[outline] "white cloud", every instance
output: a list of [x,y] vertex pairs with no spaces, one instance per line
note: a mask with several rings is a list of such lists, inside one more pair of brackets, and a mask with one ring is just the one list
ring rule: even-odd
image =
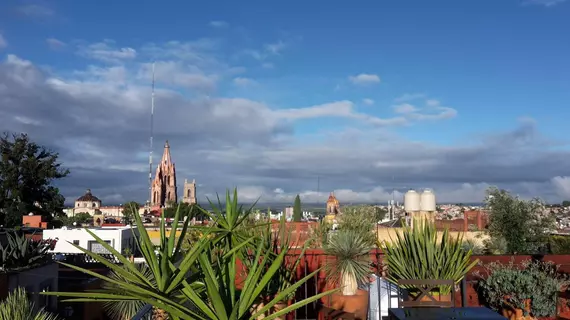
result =
[[279,40],[278,42],[270,44],[266,44],[265,46],[265,50],[273,54],[279,54],[286,46],[286,45],[283,41]]
[[440,120],[453,118],[457,115],[457,111],[453,108],[440,106],[440,101],[432,99],[428,99],[426,102],[426,107],[422,108],[419,108],[409,103],[404,103],[397,105],[393,106],[394,112],[400,114],[404,115],[408,119],[417,121],[432,120]]
[[394,111],[397,113],[404,114],[408,114],[413,113],[419,111],[417,108],[410,104],[405,103],[403,104],[402,104],[394,106]]
[[[204,40],[150,44],[135,48],[138,55],[130,59],[118,59],[110,65],[100,60],[89,61],[90,66],[76,70],[60,70],[37,67],[31,62],[10,54],[0,65],[0,106],[0,126],[5,130],[29,133],[34,140],[58,151],[65,166],[71,169],[72,175],[61,183],[61,191],[72,200],[89,187],[105,201],[130,200],[145,201],[147,192],[148,144],[148,119],[150,107],[150,57],[156,58],[155,153],[161,154],[161,143],[169,139],[179,181],[195,178],[201,184],[199,197],[225,191],[225,187],[240,186],[241,202],[262,196],[269,201],[291,203],[297,192],[306,199],[326,200],[329,191],[335,190],[341,202],[384,202],[394,189],[400,194],[410,187],[435,189],[439,201],[473,202],[482,200],[484,189],[489,185],[498,185],[524,195],[540,195],[553,200],[563,198],[570,169],[566,164],[570,153],[563,148],[551,149],[552,142],[541,136],[534,122],[525,122],[510,130],[471,137],[454,145],[414,142],[397,134],[391,127],[426,120],[436,120],[452,117],[457,111],[445,106],[445,101],[436,104],[426,97],[408,104],[414,108],[382,118],[365,108],[358,109],[352,101],[323,100],[315,105],[282,107],[289,101],[271,97],[270,103],[218,94],[216,88],[225,88],[244,70],[222,58],[216,41]],[[310,133],[298,128],[303,119],[310,119],[314,129]],[[110,50],[125,47],[106,42]],[[320,177],[320,195],[316,192],[317,176]],[[332,117],[346,121],[330,121]]]
[[242,87],[245,87],[257,84],[258,83],[254,80],[249,78],[241,77],[237,77],[233,79],[233,81],[234,85]]
[[365,85],[378,83],[380,82],[380,78],[378,75],[374,74],[365,74],[363,73],[358,75],[349,77],[349,81],[356,85]]
[[217,28],[224,28],[229,26],[229,23],[225,22],[227,21],[223,21],[217,20],[219,21],[212,21],[208,24],[211,26]]
[[7,41],[2,34],[1,32],[0,34],[0,50],[7,47],[8,46],[8,42]]
[[89,58],[106,62],[116,63],[124,60],[133,59],[137,57],[137,52],[134,48],[126,47],[118,48],[114,47],[114,41],[106,40],[107,41],[90,44],[86,46],[80,46],[78,52],[81,55]]
[[425,97],[425,94],[417,93],[409,94],[411,93],[406,93],[401,96],[397,98],[394,99],[394,102],[399,102],[397,103],[411,101]]
[[426,105],[429,107],[436,107],[440,105],[440,101],[433,99],[429,99],[426,101]]
[[547,7],[551,7],[562,3],[566,1],[567,0],[525,0],[521,3],[524,5],[541,5]]
[[24,5],[17,8],[17,11],[27,16],[31,17],[40,18],[44,18],[53,16],[55,13],[52,9],[48,8],[48,7],[37,4],[31,4],[27,5]]
[[55,38],[48,38],[47,40],[46,38],[46,42],[51,49],[56,50],[62,48],[66,46],[66,43]]
[[372,99],[368,98],[364,98],[362,101],[365,105],[369,105],[369,106],[374,104],[375,101]]

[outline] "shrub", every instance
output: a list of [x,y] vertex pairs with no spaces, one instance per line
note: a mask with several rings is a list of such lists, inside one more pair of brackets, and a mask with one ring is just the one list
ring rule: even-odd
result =
[[517,266],[512,261],[508,264],[503,264],[496,262],[485,265],[486,273],[486,277],[481,276],[478,272],[480,279],[478,288],[489,307],[497,311],[501,309],[507,304],[515,308],[525,310],[525,300],[531,299],[531,312],[534,317],[543,317],[552,316],[556,314],[557,293],[563,285],[567,284],[567,278],[558,274],[558,267],[551,262],[540,262],[527,260],[522,263],[522,266]]

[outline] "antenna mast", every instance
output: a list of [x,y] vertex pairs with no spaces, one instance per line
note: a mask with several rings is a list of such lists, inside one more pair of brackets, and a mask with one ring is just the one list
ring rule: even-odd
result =
[[151,104],[151,111],[150,124],[149,155],[149,194],[148,203],[150,208],[151,203],[152,199],[152,169],[153,141],[154,112],[155,98],[155,64],[153,61],[152,68],[152,81]]

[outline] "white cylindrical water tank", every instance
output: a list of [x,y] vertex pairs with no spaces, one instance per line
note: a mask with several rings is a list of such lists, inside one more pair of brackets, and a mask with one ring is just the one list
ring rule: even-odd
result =
[[404,210],[407,212],[413,212],[420,211],[420,195],[414,190],[410,190],[404,194]]
[[432,212],[436,211],[436,203],[435,194],[430,190],[424,190],[424,191],[421,195],[421,200],[420,198],[421,206],[421,211]]

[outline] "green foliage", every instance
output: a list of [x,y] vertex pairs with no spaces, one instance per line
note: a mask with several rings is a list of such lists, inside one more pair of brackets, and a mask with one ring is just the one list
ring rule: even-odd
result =
[[[143,308],[145,302],[137,300],[126,300],[124,301],[106,301],[103,303],[103,307],[106,313],[111,319],[118,320],[129,320],[133,318],[139,310]],[[154,286],[156,282],[150,269],[145,264],[139,264],[135,266]],[[107,282],[103,283],[104,291],[119,293],[121,292],[121,288],[115,284]],[[112,271],[109,274],[109,278],[119,281],[129,282],[129,279],[124,277],[119,273]]]
[[17,289],[10,293],[6,299],[0,303],[0,320],[58,320],[57,316],[43,310],[43,308],[39,309],[35,308],[34,303],[28,300],[26,292],[23,288],[19,287]]
[[36,266],[45,264],[46,262],[50,260],[49,250],[52,243],[50,240],[35,241],[27,238],[23,235],[19,235],[14,232],[7,232],[6,235],[8,242],[4,245],[0,244],[0,272],[12,271],[17,270],[32,268]]
[[[252,210],[244,210],[237,204],[237,189],[232,198],[227,191],[225,211],[213,205],[213,214],[204,210],[203,213],[211,217],[214,223],[207,227],[191,227],[202,232],[203,236],[193,243],[186,252],[181,250],[192,216],[181,216],[181,205],[177,210],[170,234],[167,235],[164,216],[160,224],[160,244],[155,248],[139,216],[135,214],[136,226],[140,235],[138,246],[153,277],[148,277],[132,263],[104,241],[87,229],[86,230],[101,245],[114,255],[124,266],[118,266],[108,261],[105,257],[77,246],[75,247],[109,268],[123,279],[116,279],[65,263],[61,264],[101,279],[113,285],[113,289],[94,292],[49,292],[44,294],[73,298],[66,301],[141,301],[152,305],[159,314],[167,313],[171,319],[211,319],[230,320],[255,319],[269,310],[278,302],[295,293],[298,288],[315,275],[318,270],[288,286],[264,305],[264,307],[252,312],[252,307],[257,305],[265,288],[276,275],[277,271],[283,263],[289,248],[282,248],[277,256],[273,259],[273,253],[267,249],[259,238],[247,234],[248,229],[244,224]],[[255,263],[249,268],[241,289],[237,289],[235,280],[238,269],[238,260],[253,254]],[[334,291],[329,291],[295,303],[278,312],[266,316],[265,319],[271,320],[311,303]],[[175,235],[179,220],[183,220],[181,235],[177,239]]]
[[134,221],[134,215],[138,215],[139,213],[140,206],[138,202],[134,201],[129,201],[123,205],[122,216],[123,214],[122,222],[127,225],[131,225]]
[[164,210],[163,208],[163,213],[165,218],[174,218],[177,212],[180,211],[180,216],[194,216],[197,212],[198,211],[194,211],[196,207],[195,206],[197,205],[193,205],[183,202],[177,203],[171,202]]
[[47,221],[51,221],[53,215],[63,215],[64,197],[60,194],[58,189],[52,186],[51,183],[68,175],[69,171],[61,168],[61,164],[57,161],[58,155],[32,142],[26,134],[13,134],[5,133],[0,139],[0,224],[9,227],[19,226],[22,222],[22,216],[32,212],[46,217]]
[[359,233],[364,241],[371,247],[375,245],[377,240],[374,228],[379,220],[377,208],[369,205],[358,205],[354,206],[349,206],[343,207],[341,215],[337,218],[339,230],[351,230]]
[[538,214],[545,205],[538,199],[534,199],[529,201],[523,200],[511,195],[508,191],[491,188],[487,191],[486,206],[489,211],[489,232],[492,238],[503,238],[506,242],[506,252],[516,254],[530,254],[537,253],[542,245],[546,243],[548,231],[555,227],[555,220],[551,217],[542,217]]
[[359,285],[366,284],[371,273],[370,251],[372,247],[368,238],[357,230],[347,229],[341,229],[332,235],[325,247],[325,253],[335,258],[328,262],[326,266],[327,279],[333,282],[342,284],[343,288],[343,294],[348,295],[352,295],[356,293],[350,288],[346,288],[347,284],[352,283]]
[[307,242],[308,242],[311,248],[324,248],[328,241],[329,235],[332,229],[331,224],[323,220],[322,220],[315,226],[311,226],[310,230],[310,234],[309,238]]
[[298,222],[300,222],[302,219],[302,210],[300,197],[298,194],[295,198],[293,210],[293,221]]
[[474,254],[477,255],[481,255],[485,253],[485,247],[478,244],[475,240],[471,239],[468,239],[463,241],[462,246],[465,251],[470,251]]
[[[385,242],[386,263],[388,267],[388,279],[394,283],[401,279],[416,279],[425,280],[429,279],[444,280],[452,280],[459,283],[471,268],[476,265],[477,261],[470,262],[472,251],[463,249],[463,236],[455,238],[450,236],[449,230],[444,230],[439,241],[435,225],[431,222],[418,219],[414,221],[414,227],[405,226],[401,234],[397,233],[396,239]],[[452,288],[448,286],[441,286],[438,291],[443,294],[448,294]]]
[[564,207],[570,207],[570,201],[566,200],[564,200],[561,205]]
[[553,254],[570,254],[570,237],[566,236],[555,235],[551,235],[550,237],[549,235],[549,242],[550,252]]
[[486,303],[493,309],[498,311],[506,305],[516,308],[524,310],[525,304],[525,300],[531,299],[531,312],[534,317],[545,317],[552,316],[556,314],[557,293],[563,285],[567,284],[567,278],[560,276],[558,272],[558,267],[551,262],[540,262],[527,260],[522,263],[522,268],[516,265],[512,261],[508,264],[502,264],[498,262],[494,262],[485,266],[486,271],[484,277],[480,274],[479,289],[485,299]]

